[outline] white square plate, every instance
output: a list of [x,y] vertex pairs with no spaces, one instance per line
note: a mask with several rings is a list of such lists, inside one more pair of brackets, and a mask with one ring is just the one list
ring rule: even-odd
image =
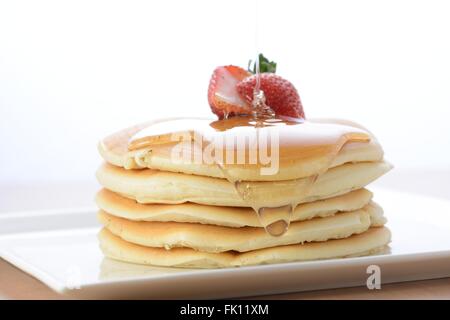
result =
[[389,253],[374,256],[340,259],[209,270],[165,268],[128,264],[104,258],[98,247],[96,236],[99,227],[95,219],[95,209],[26,213],[0,214],[0,256],[41,281],[56,291],[73,297],[88,298],[213,298],[236,297],[365,285],[368,276],[367,267],[374,264],[381,268],[381,283],[388,283],[450,276],[450,202],[438,199],[380,189],[374,191],[376,201],[384,208],[393,237]]

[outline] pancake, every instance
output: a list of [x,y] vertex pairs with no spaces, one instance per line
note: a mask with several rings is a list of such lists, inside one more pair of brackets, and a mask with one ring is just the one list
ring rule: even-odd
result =
[[[246,226],[257,227],[261,227],[261,224],[254,210],[250,208],[217,206],[210,206],[193,203],[171,204],[141,204],[131,199],[125,198],[113,192],[106,189],[101,189],[96,196],[96,203],[100,209],[112,215],[130,220],[143,221],[196,223],[225,226],[230,227],[242,227]],[[292,214],[291,221],[298,221],[311,219],[317,217],[326,217],[342,211],[352,211],[360,209],[369,203],[372,197],[372,193],[366,189],[359,189],[343,195],[323,200],[302,204],[297,206]],[[381,208],[377,208],[377,212],[382,212]]]
[[367,255],[375,253],[383,249],[390,241],[391,235],[389,230],[384,227],[374,227],[363,233],[342,239],[319,242],[315,242],[268,248],[242,253],[233,252],[213,253],[202,252],[189,248],[173,248],[169,250],[142,246],[128,242],[113,234],[105,228],[98,235],[101,249],[107,257],[117,260],[139,264],[172,267],[203,268],[214,268],[233,267],[264,264],[339,258]]
[[[352,122],[334,119],[309,119],[307,123],[301,125],[299,131],[292,132],[292,126],[285,126],[280,129],[279,169],[275,174],[261,175],[260,166],[247,163],[243,165],[234,164],[224,165],[228,175],[237,179],[247,181],[275,181],[296,179],[310,176],[318,173],[329,167],[336,167],[348,162],[380,162],[383,158],[383,151],[379,143],[371,133],[361,126]],[[189,134],[196,131],[197,127],[206,126],[210,128],[220,123],[220,127],[229,122],[243,121],[239,116],[226,120],[213,122],[203,119],[162,119],[148,122],[116,132],[102,140],[98,145],[98,150],[105,161],[111,164],[128,169],[141,169],[146,168],[220,178],[225,178],[224,171],[214,163],[196,162],[191,160],[175,161],[171,155],[175,144],[184,149],[192,149],[192,154],[201,153],[203,149],[192,145],[190,141],[148,146],[142,147],[136,150],[129,150],[128,147],[134,136],[153,129],[158,136],[158,130],[168,130],[166,134],[174,133],[188,121],[193,121],[191,129],[186,129]],[[351,140],[351,134],[364,134],[370,141],[363,142]],[[287,141],[292,140],[293,135],[298,146],[290,151]],[[239,124],[239,130],[246,126]],[[227,130],[228,135],[234,134]],[[255,135],[257,130],[251,130]]]
[[[277,246],[316,241],[325,241],[331,239],[345,238],[365,231],[373,224],[372,217],[377,218],[381,211],[371,215],[368,209],[365,207],[355,211],[340,213],[333,216],[292,223],[286,233],[278,237],[271,236],[261,227],[249,227],[233,228],[220,226],[191,223],[165,222],[151,222],[133,221],[113,216],[101,210],[97,213],[99,221],[111,232],[129,242],[150,247],[163,247],[167,249],[175,247],[187,247],[205,252],[212,252],[237,251],[242,252]],[[380,225],[379,217],[375,224]],[[377,210],[373,207],[372,212]]]
[[[97,170],[97,179],[103,187],[141,203],[157,203],[174,204],[190,202],[208,205],[243,207],[249,206],[239,195],[232,184],[224,179],[147,169],[137,170],[128,170],[108,164],[104,164]],[[250,182],[246,184],[252,192],[252,201],[257,203],[262,207],[271,207],[284,206],[290,203],[302,203],[315,201],[341,195],[365,186],[391,169],[391,165],[385,162],[362,162],[358,163],[348,163],[331,169],[319,177],[312,185],[309,177],[295,180],[256,182]],[[307,194],[305,189],[309,189]]]
[[387,219],[384,215],[384,211],[383,210],[376,202],[372,201],[369,202],[369,203],[365,208],[370,215],[372,224],[372,226],[380,227],[387,223]]

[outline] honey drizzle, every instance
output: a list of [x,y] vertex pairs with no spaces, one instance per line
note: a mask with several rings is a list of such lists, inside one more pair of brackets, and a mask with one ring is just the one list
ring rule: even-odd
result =
[[[223,165],[219,164],[218,165],[227,180],[234,185],[235,189],[243,201],[254,210],[262,226],[265,228],[266,232],[272,236],[280,236],[287,232],[294,211],[301,201],[276,207],[266,207],[258,205],[258,201],[253,199],[254,186],[255,182],[242,181],[233,179],[226,170]],[[331,153],[327,154],[327,163],[317,174],[304,178],[297,179],[298,183],[296,189],[300,188],[304,198],[309,196],[312,188],[321,175],[325,174],[344,145],[348,142],[367,142],[367,136],[359,134],[351,133],[341,137],[333,149]],[[302,185],[306,178],[307,183]],[[281,182],[272,182],[275,183],[283,183]],[[258,126],[256,130],[260,129]]]
[[[339,137],[339,139],[332,144],[328,144],[317,152],[322,152],[326,154],[326,162],[315,175],[304,178],[296,179],[295,189],[303,195],[296,203],[286,203],[280,206],[262,206],[261,201],[258,197],[258,185],[262,182],[242,181],[231,174],[226,164],[215,161],[215,165],[219,168],[223,175],[233,186],[239,196],[247,206],[253,208],[261,224],[265,229],[267,233],[273,236],[281,236],[288,230],[293,212],[299,203],[309,195],[316,181],[329,169],[337,155],[345,144],[349,142],[366,142],[370,141],[370,135],[355,128],[355,132],[347,132]],[[184,130],[181,125],[176,132],[186,132],[191,138],[194,143],[198,143],[195,139],[195,133],[201,132],[202,138],[209,137],[213,137],[215,133],[223,134],[237,127],[254,127],[249,130],[256,130],[256,136],[259,136],[260,130],[265,129],[271,130],[272,126],[276,128],[280,124],[284,125],[301,126],[308,125],[323,126],[326,131],[326,124],[309,124],[305,122],[270,117],[261,119],[243,117],[238,119],[234,118],[226,119],[210,123],[208,127],[204,126],[204,120],[193,119],[192,123],[188,119],[188,126]],[[128,147],[130,151],[148,147],[155,147],[173,144],[174,142],[171,135],[175,132],[159,132],[156,129],[156,134],[150,135],[143,132],[130,139]],[[273,181],[272,183],[283,184],[283,181]],[[201,145],[202,153],[207,146]],[[213,139],[206,139],[210,144]],[[214,155],[214,160],[220,159]],[[201,121],[197,125],[195,121]],[[172,128],[177,126],[173,124]],[[301,146],[299,151],[301,154]]]

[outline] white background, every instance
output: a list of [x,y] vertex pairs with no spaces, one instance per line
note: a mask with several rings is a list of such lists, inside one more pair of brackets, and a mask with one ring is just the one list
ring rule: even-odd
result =
[[[256,26],[255,1],[0,1],[0,185],[76,181],[94,181],[94,173],[101,160],[96,151],[96,143],[105,134],[145,119],[176,115],[209,115],[206,92],[211,71],[218,65],[233,64],[245,66],[256,50]],[[373,131],[384,145],[386,156],[399,169],[413,168],[419,170],[450,168],[450,1],[286,1],[276,0],[259,2],[258,49],[278,63],[278,74],[292,81],[299,91],[308,117],[341,117],[358,121]]]

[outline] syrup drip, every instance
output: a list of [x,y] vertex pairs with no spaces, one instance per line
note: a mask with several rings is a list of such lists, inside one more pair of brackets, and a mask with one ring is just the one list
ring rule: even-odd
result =
[[[237,191],[246,204],[253,208],[256,213],[261,224],[265,229],[267,233],[273,236],[280,236],[287,232],[294,211],[301,201],[295,202],[280,206],[273,207],[267,206],[260,206],[260,198],[255,194],[257,189],[258,182],[235,181],[234,184]],[[358,134],[351,134],[353,133],[341,137],[334,147],[328,150],[326,164],[314,175],[304,178],[295,180],[295,188],[298,193],[302,194],[302,199],[309,196],[314,185],[321,175],[327,172],[342,147],[348,142],[359,142],[363,141],[367,142],[366,138],[362,137]],[[282,184],[285,182],[281,181],[275,183]]]
[[[276,207],[261,207],[259,201],[253,198],[251,183],[240,181],[234,181],[229,178],[224,168],[221,168],[224,175],[234,185],[235,189],[245,203],[250,205],[256,213],[261,224],[265,229],[267,233],[273,236],[281,236],[288,230],[293,212],[294,208],[293,204],[288,204]],[[256,80],[253,92],[252,109],[252,115],[255,122],[255,128],[258,141],[260,136],[260,128],[263,128],[267,119],[275,120],[275,112],[266,103],[266,99],[263,90],[261,90],[260,55],[257,54],[255,62],[255,72]],[[258,48],[259,3],[256,1],[255,6],[256,28],[256,48]]]
[[[252,201],[252,188],[250,184],[242,181],[234,181],[234,187],[237,192],[246,203],[249,203],[257,215],[261,224],[265,229],[267,233],[273,236],[281,236],[288,230],[293,212],[294,208],[291,204],[278,207],[259,207],[257,201]],[[252,116],[256,123],[255,126],[257,138],[259,142],[259,131],[261,127],[264,127],[264,119],[275,119],[275,113],[266,103],[265,95],[261,87],[260,67],[259,56],[258,54],[255,64],[256,74],[255,88],[253,92],[252,109]],[[226,178],[231,182],[229,178]]]
[[[195,137],[200,137],[211,144],[216,136],[237,136],[250,133],[258,137],[265,131],[275,131],[279,133],[280,143],[279,148],[280,152],[279,157],[280,166],[304,159],[322,157],[320,169],[315,170],[315,174],[305,178],[283,181],[272,181],[278,187],[282,187],[283,192],[290,193],[292,199],[298,196],[298,202],[288,203],[280,203],[276,195],[271,194],[271,190],[267,190],[267,183],[255,181],[243,181],[233,174],[233,166],[223,162],[214,153],[214,163],[228,181],[232,183],[237,193],[247,207],[253,208],[266,232],[273,236],[281,236],[288,230],[293,212],[298,204],[308,196],[317,179],[329,169],[340,150],[347,142],[370,142],[370,136],[364,131],[357,128],[328,123],[317,123],[295,119],[271,116],[263,110],[257,109],[256,116],[260,112],[266,116],[236,117],[212,122],[202,119],[185,119],[173,120],[153,125],[132,136],[128,143],[128,150],[132,151],[152,147],[152,154],[157,153],[166,157],[170,157],[170,151],[174,145],[173,133],[186,133],[190,138],[197,151],[192,152],[205,151],[209,144],[198,144]],[[262,164],[244,164],[243,168],[255,167],[260,168]],[[225,150],[219,149],[220,153],[237,147],[225,145]],[[263,99],[259,103],[259,107],[266,105]]]

